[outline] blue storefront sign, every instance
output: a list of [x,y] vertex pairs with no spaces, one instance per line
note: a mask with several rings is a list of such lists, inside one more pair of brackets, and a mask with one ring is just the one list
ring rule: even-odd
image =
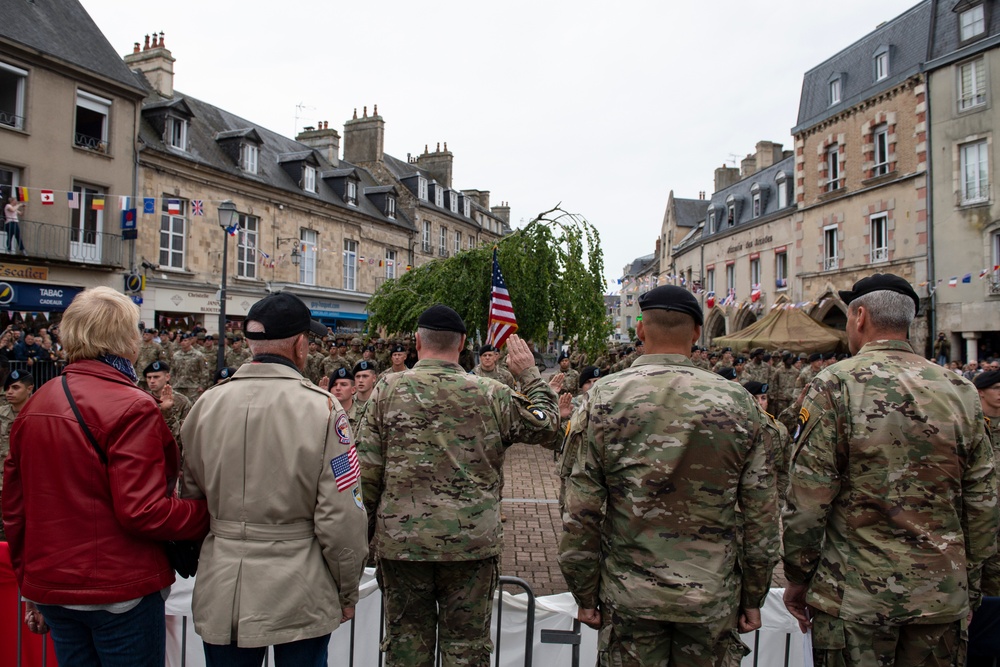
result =
[[0,283],[0,310],[15,310],[41,312],[65,310],[75,297],[84,288],[58,285],[44,285],[40,284],[6,281]]

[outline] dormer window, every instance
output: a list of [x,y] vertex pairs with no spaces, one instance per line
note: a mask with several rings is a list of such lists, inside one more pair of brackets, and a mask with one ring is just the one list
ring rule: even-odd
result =
[[434,202],[436,206],[443,208],[444,206],[444,194],[443,190],[440,186],[435,183],[434,194]]
[[467,198],[463,198],[463,212],[465,217],[471,217],[471,201]]
[[726,199],[727,222],[727,226],[731,227],[735,225],[737,220],[737,202],[733,194]]
[[418,198],[423,201],[428,201],[428,182],[426,178],[419,176],[418,179]]
[[716,213],[714,205],[710,205],[708,209],[708,226],[710,233],[715,233],[717,230],[717,222]]
[[257,146],[246,143],[240,144],[240,168],[245,172],[253,174],[257,174],[258,164],[258,158],[259,150]]
[[960,40],[964,42],[980,36],[984,34],[986,29],[985,12],[984,4],[981,3],[960,12],[959,16],[960,36]]
[[386,197],[386,210],[385,212],[388,219],[396,219],[396,201],[394,197]]
[[172,117],[167,118],[167,142],[173,148],[183,151],[187,151],[187,138],[188,122],[183,119]]
[[751,186],[752,206],[752,218],[757,218],[761,216],[763,212],[763,203],[761,189],[759,183],[755,183]]
[[357,206],[357,184],[351,180],[346,181],[345,199],[345,203],[351,206]]
[[889,47],[882,47],[877,50],[874,56],[874,73],[875,81],[881,81],[888,78],[890,72],[889,69]]
[[840,77],[829,81],[829,102],[830,106],[840,103],[842,97],[841,82],[842,84]]
[[778,198],[777,207],[779,210],[785,208],[788,204],[787,180],[787,176],[785,172],[779,171],[775,177],[776,187]]
[[303,170],[302,186],[303,190],[312,193],[316,193],[316,171],[314,167],[306,165]]
[[454,213],[458,213],[458,197],[454,190],[449,193],[449,205],[450,210]]

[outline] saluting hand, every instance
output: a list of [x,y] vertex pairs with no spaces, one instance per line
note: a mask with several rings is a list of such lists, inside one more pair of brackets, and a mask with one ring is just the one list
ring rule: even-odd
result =
[[560,395],[558,404],[560,416],[561,419],[568,419],[572,414],[572,395],[568,392]]
[[170,410],[174,405],[174,398],[172,386],[168,384],[162,388],[160,399],[160,406],[161,411],[166,412]]
[[513,374],[515,378],[519,376],[521,372],[534,365],[534,358],[527,343],[514,333],[508,338],[506,342],[508,354],[507,359],[507,364],[509,371]]
[[564,384],[565,374],[560,372],[552,376],[549,383],[550,388],[558,395],[561,391]]

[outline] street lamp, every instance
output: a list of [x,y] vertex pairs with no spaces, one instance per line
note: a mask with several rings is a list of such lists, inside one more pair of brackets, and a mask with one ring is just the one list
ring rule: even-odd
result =
[[300,266],[301,260],[301,254],[299,248],[301,240],[295,237],[278,237],[276,240],[276,248],[280,248],[283,243],[294,243],[291,255],[291,260],[294,266]]
[[236,205],[230,200],[225,200],[218,206],[219,224],[224,233],[224,240],[222,260],[222,275],[220,291],[220,303],[218,335],[219,335],[217,360],[217,371],[225,367],[226,292],[228,259],[228,239],[229,231],[236,222],[238,214]]

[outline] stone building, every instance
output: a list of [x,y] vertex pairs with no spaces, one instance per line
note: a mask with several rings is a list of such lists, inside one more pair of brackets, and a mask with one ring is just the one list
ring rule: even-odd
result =
[[385,122],[374,104],[372,116],[364,106],[360,118],[357,113],[344,124],[344,159],[368,170],[383,186],[396,188],[400,208],[418,231],[410,244],[408,262],[416,266],[436,258],[446,258],[460,251],[495,242],[510,231],[509,223],[510,209],[506,203],[491,207],[489,190],[460,190],[453,185],[453,156],[445,141],[443,149],[439,143],[431,153],[425,145],[423,153],[415,157],[408,154],[405,161],[384,152]]
[[18,225],[20,244],[12,229],[0,231],[0,329],[10,322],[9,313],[17,313],[35,327],[53,322],[78,292],[87,287],[104,285],[123,290],[123,278],[130,264],[131,242],[123,242],[120,227],[119,200],[134,195],[135,126],[144,92],[138,79],[129,71],[77,0],[55,3],[5,2],[0,28],[0,193],[5,202],[18,188],[27,201]]
[[[236,329],[251,305],[270,291],[288,291],[298,295],[309,305],[314,317],[341,333],[357,333],[365,327],[367,299],[384,279],[395,275],[411,262],[409,251],[416,227],[398,203],[399,189],[381,184],[365,169],[339,158],[338,134],[326,126],[307,130],[296,141],[173,89],[173,58],[160,33],[124,57],[127,65],[142,75],[149,88],[139,123],[139,239],[137,244],[146,280],[142,309],[145,320],[164,326],[202,325],[211,332],[218,328],[219,288],[224,256],[228,256],[226,314],[231,326]],[[238,231],[228,236],[219,224],[218,207],[225,200],[233,201],[238,211]]]
[[659,250],[660,241],[656,240],[656,252],[635,259],[623,268],[619,305],[619,319],[622,338],[626,340],[634,336],[634,330],[641,312],[638,306],[638,296],[657,285],[659,273]]
[[[661,225],[661,232],[658,246],[660,271],[657,283],[662,285],[667,284],[679,284],[680,272],[676,265],[672,252],[674,247],[694,231],[699,230],[705,219],[710,202],[705,199],[705,193],[701,192],[698,199],[675,198],[673,190],[669,194]],[[701,274],[697,276],[687,274],[685,278],[691,280],[692,285],[696,282],[700,282]]]
[[793,261],[795,246],[792,221],[795,211],[792,185],[794,158],[781,144],[763,140],[757,144],[755,153],[747,155],[739,168],[723,166],[715,170],[715,190],[706,205],[703,220],[670,250],[678,284],[689,286],[702,301],[705,320],[702,342],[708,345],[716,337],[735,332],[753,323],[777,304],[796,300],[798,292],[794,287]]
[[994,2],[934,0],[930,54],[925,69],[928,77],[930,134],[927,152],[930,156],[932,216],[929,279],[936,288],[931,299],[934,333],[943,332],[950,343],[950,360],[975,361],[989,356],[1000,357],[1000,270],[994,268],[1000,264],[1000,204],[992,178],[1000,153],[992,131],[1000,128],[992,91],[1000,89],[1000,15]]
[[[931,0],[923,1],[805,73],[796,125],[793,129],[795,152],[795,198],[799,212],[795,215],[794,268],[803,299],[816,304],[807,311],[816,320],[843,329],[846,322],[846,306],[837,295],[837,290],[849,288],[857,279],[878,271],[896,273],[921,288],[918,292],[927,302],[928,216],[927,169],[927,87],[920,67],[926,54],[931,12]],[[917,348],[923,351],[928,339],[926,307],[922,306],[910,334]]]

